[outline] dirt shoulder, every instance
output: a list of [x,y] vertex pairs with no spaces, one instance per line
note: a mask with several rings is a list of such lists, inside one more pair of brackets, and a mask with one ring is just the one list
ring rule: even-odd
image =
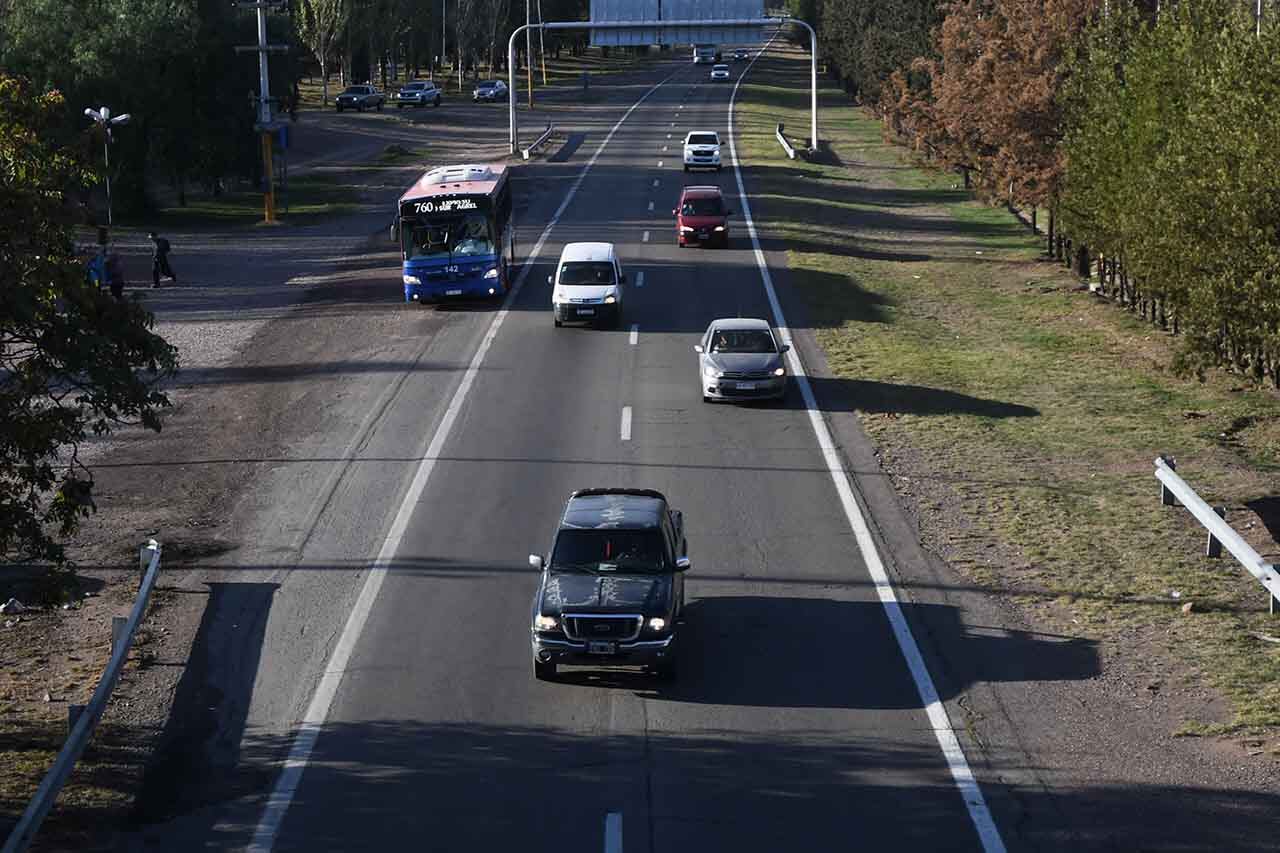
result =
[[769,251],[784,266],[788,308],[819,393],[908,603],[942,603],[956,616],[950,625],[914,619],[935,675],[963,694],[950,712],[968,731],[973,760],[1014,846],[1104,845],[1140,835],[1151,849],[1258,849],[1280,786],[1280,645],[1280,622],[1268,613],[1266,592],[1231,559],[1204,559],[1203,533],[1184,510],[1161,507],[1151,461],[1161,452],[1177,456],[1180,470],[1264,556],[1280,553],[1274,534],[1280,399],[1236,375],[1212,374],[1202,383],[1173,376],[1167,368],[1177,340],[1096,296],[1059,265],[1042,258],[1040,241],[1010,214],[977,204],[947,176],[916,169],[903,149],[885,144],[879,124],[831,87],[822,92],[821,116],[830,151],[817,162],[787,161],[772,133],[777,122],[807,127],[807,59],[783,49],[758,65],[741,91],[738,111],[748,188]]

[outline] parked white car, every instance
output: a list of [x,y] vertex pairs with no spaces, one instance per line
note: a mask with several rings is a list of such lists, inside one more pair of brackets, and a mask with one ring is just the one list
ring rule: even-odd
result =
[[614,244],[601,242],[569,243],[564,247],[554,274],[547,278],[553,289],[551,298],[555,326],[559,327],[565,322],[582,322],[615,326],[621,321],[623,290],[626,278],[616,254]]
[[721,163],[720,142],[717,131],[691,131],[686,136],[683,147],[683,163],[685,173],[694,168],[708,168],[720,172],[722,167]]

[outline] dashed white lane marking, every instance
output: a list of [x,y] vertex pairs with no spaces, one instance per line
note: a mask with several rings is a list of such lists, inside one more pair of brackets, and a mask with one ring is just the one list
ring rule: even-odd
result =
[[654,178],[652,185],[655,188],[659,186],[659,179]]
[[622,442],[631,440],[632,422],[632,406],[623,406],[621,414],[620,434]]
[[652,201],[648,202],[647,210],[651,213],[654,209],[654,203],[655,202]]
[[657,166],[658,164],[658,168],[662,168],[664,165],[664,161],[660,160],[659,160]]
[[663,152],[667,152],[669,148],[669,146],[664,145],[662,149]]
[[638,272],[636,276],[636,280],[635,284],[637,288],[644,286],[645,274],[644,272]]
[[270,853],[294,797],[358,642],[386,577],[426,488],[429,478],[480,371],[482,363],[546,242],[578,192],[587,175],[621,126],[644,101],[671,79],[674,73],[650,88],[620,117],[582,168],[522,265],[515,283],[488,328],[452,397],[405,494],[376,559],[370,567],[312,695],[311,700],[294,736],[290,750],[272,789],[247,850],[251,853]]
[[622,820],[622,815],[618,812],[611,812],[606,815],[604,831],[604,853],[623,853]]
[[[973,774],[904,614],[896,592],[880,557],[866,519],[857,503],[851,482],[815,397],[797,349],[793,345],[787,355],[790,369],[802,394],[810,422],[857,545],[910,673],[955,784],[961,795],[985,853],[1005,853],[1005,846],[977,781]],[[791,337],[753,221],[736,149],[733,109],[741,82],[754,63],[754,58],[734,85],[728,110],[729,145],[744,219],[776,326],[786,343],[791,344]]]
[[650,234],[649,230],[644,230],[642,238],[642,242],[646,243],[649,242]]
[[637,345],[638,343],[639,324],[632,324],[630,332],[629,341],[630,345]]
[[[672,138],[672,134],[668,133],[666,136],[667,139],[671,139]],[[674,126],[674,124],[671,125]]]

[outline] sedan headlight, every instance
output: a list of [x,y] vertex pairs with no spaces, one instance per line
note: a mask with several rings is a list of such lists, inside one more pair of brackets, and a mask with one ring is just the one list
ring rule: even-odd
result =
[[534,629],[540,631],[554,631],[558,626],[558,620],[554,617],[539,614],[534,621]]
[[779,377],[785,376],[786,372],[784,368],[780,366],[773,371],[773,375]]
[[723,375],[723,371],[711,366],[706,366],[703,371],[704,377],[711,379],[720,379]]
[[660,632],[664,630],[667,624],[665,619],[660,617],[653,617],[648,620],[648,626],[651,631]]
[[725,231],[725,227],[723,226],[716,226],[714,229],[715,232],[723,232]]
[[404,285],[419,285],[423,282],[416,276],[406,274],[402,276]]
[[497,279],[499,276],[499,271],[497,267],[493,267],[486,272],[483,277],[488,280]]

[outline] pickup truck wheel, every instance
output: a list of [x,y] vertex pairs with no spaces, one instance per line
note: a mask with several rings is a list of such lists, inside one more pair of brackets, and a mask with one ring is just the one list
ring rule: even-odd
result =
[[381,112],[383,108],[383,102],[378,102],[376,106],[377,111]]
[[554,681],[557,670],[557,665],[553,662],[548,662],[544,663],[536,661],[534,663],[534,672],[536,680],[549,681]]
[[653,671],[658,680],[667,683],[671,683],[676,681],[677,673],[676,660],[672,657],[668,657],[653,667]]
[[441,105],[441,100],[438,96],[434,101],[433,105],[437,108]]
[[339,113],[343,111],[343,107],[340,105],[336,105],[335,109]]
[[361,103],[357,105],[357,111],[362,113],[365,109],[365,104]]

